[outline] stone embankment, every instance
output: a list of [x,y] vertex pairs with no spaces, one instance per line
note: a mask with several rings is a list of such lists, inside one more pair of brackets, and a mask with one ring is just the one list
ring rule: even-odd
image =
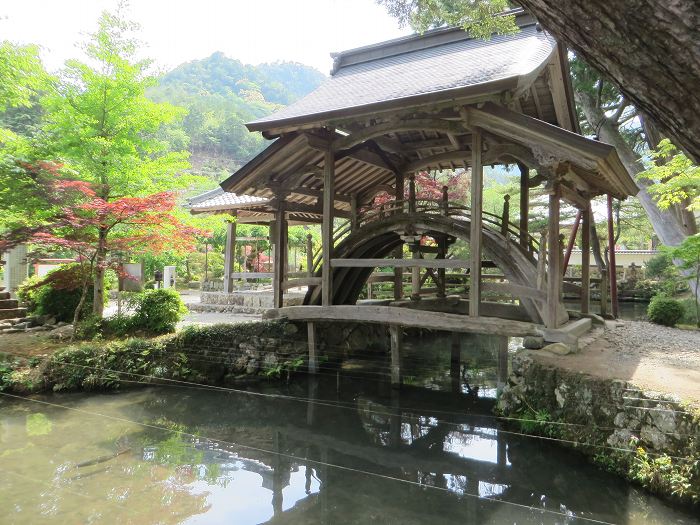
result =
[[498,410],[501,415],[517,419],[521,431],[541,435],[578,450],[600,465],[663,496],[689,504],[700,504],[700,410],[668,395],[643,390],[627,381],[599,377],[551,365],[540,360],[540,352],[522,349],[514,356],[512,375],[498,402]]

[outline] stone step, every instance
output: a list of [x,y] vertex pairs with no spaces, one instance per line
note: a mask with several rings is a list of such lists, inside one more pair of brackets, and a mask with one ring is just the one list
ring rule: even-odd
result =
[[9,309],[14,309],[18,307],[18,301],[13,299],[0,299],[0,310]]
[[25,308],[15,308],[9,309],[0,310],[0,320],[3,320],[17,318],[21,318],[25,316],[27,309]]
[[10,292],[2,291],[0,291],[0,300],[3,300],[10,299]]

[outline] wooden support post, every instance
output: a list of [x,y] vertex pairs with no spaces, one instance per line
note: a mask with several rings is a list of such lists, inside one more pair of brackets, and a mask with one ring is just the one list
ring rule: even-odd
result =
[[564,258],[562,273],[565,275],[568,267],[571,255],[575,242],[581,220],[582,219],[583,211],[579,210],[576,215],[574,222],[573,228],[569,239]]
[[451,354],[450,367],[451,389],[454,392],[459,392],[461,385],[460,369],[461,363],[461,334],[457,332],[452,332],[451,337]]
[[308,358],[308,370],[310,374],[316,374],[318,370],[317,348],[316,339],[316,335],[315,324],[312,322],[307,322],[307,328],[308,350],[309,353]]
[[415,213],[416,209],[416,196],[415,177],[412,173],[409,177],[409,192],[408,213]]
[[503,209],[501,229],[502,236],[508,237],[508,233],[510,218],[510,203],[509,205],[510,195],[505,194],[504,198]]
[[608,228],[609,250],[609,270],[610,288],[611,310],[613,318],[617,319],[619,315],[619,310],[617,284],[616,262],[614,230],[613,211],[613,200],[612,195],[608,194],[607,196],[608,212]]
[[470,277],[469,300],[469,315],[476,317],[480,315],[482,248],[482,227],[483,183],[482,148],[482,138],[481,129],[475,128],[472,135],[471,215],[470,238]]
[[391,383],[394,388],[400,387],[401,381],[401,365],[400,361],[403,332],[402,331],[402,327],[398,325],[389,325],[391,353]]
[[[401,268],[395,267],[393,271],[394,273],[393,294],[396,301],[403,299],[403,269]],[[405,200],[405,179],[403,174],[399,173],[395,173],[395,198],[397,202]],[[399,259],[403,257],[403,245],[401,244],[394,250],[394,258]],[[400,214],[403,210],[397,209],[395,213]]]
[[[437,296],[442,298],[446,296],[446,268],[438,268],[437,273],[438,274],[437,285],[438,289]],[[444,260],[446,258],[447,246],[447,239],[445,235],[441,235],[437,240],[438,250],[436,258]]]
[[358,227],[358,209],[357,194],[352,194],[350,202],[351,210],[351,216],[350,223],[351,231],[356,231]]
[[548,235],[549,242],[548,257],[547,285],[547,315],[546,324],[547,328],[558,328],[558,307],[560,300],[560,290],[562,278],[561,267],[561,253],[559,245],[560,223],[560,190],[558,182],[554,182],[549,198]]
[[519,219],[520,241],[521,246],[528,249],[529,205],[529,171],[528,167],[520,163],[518,165],[520,172],[520,188],[519,211],[520,216]]
[[539,249],[537,263],[537,288],[544,291],[546,283],[547,268],[546,262],[548,250],[547,249],[547,232],[542,232],[540,236]]
[[306,253],[307,277],[313,277],[313,240],[311,234],[307,234],[306,241]]
[[581,276],[582,280],[581,285],[582,289],[581,296],[581,313],[589,313],[590,309],[590,241],[591,219],[591,210],[590,205],[582,212],[582,222],[581,243],[582,257],[581,261],[582,265]]
[[444,185],[442,189],[442,211],[444,216],[448,216],[449,214],[449,203],[448,190],[448,186]]
[[233,279],[229,276],[234,273],[236,238],[236,221],[226,223],[226,241],[224,258],[224,293],[233,293]]
[[273,270],[274,274],[273,291],[273,308],[283,308],[283,303],[284,291],[282,284],[286,277],[287,271],[287,223],[285,217],[285,207],[286,203],[283,201],[278,202],[278,208],[275,212],[274,231],[274,245]]
[[[420,300],[420,291],[421,287],[420,276],[420,267],[414,265],[411,269],[411,300]],[[412,259],[416,260],[420,258],[420,240],[416,240],[411,246],[412,254]]]
[[332,272],[331,261],[333,249],[334,197],[335,192],[334,187],[334,169],[335,165],[334,152],[330,144],[324,155],[324,179],[323,202],[322,233],[322,306],[331,306],[333,294],[332,287]]

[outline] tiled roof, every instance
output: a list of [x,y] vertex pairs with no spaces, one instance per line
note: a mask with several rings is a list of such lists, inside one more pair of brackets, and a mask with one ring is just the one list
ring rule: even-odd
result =
[[221,187],[210,191],[189,199],[188,203],[191,213],[200,213],[240,209],[264,205],[268,203],[270,199],[260,197],[245,195],[238,195],[234,193],[225,192]]
[[250,130],[264,130],[297,121],[302,122],[334,116],[334,113],[353,108],[374,107],[383,103],[424,95],[448,99],[453,95],[455,90],[481,86],[487,91],[489,83],[511,79],[516,86],[519,77],[532,73],[545,64],[556,48],[556,41],[531,22],[514,35],[496,36],[488,40],[470,38],[460,29],[442,30],[420,37],[412,37],[343,53],[335,57],[338,70],[316,90],[295,103],[271,115],[247,124]]

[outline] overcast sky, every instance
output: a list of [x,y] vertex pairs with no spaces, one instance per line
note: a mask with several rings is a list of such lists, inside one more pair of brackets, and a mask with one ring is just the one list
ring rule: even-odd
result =
[[[371,0],[131,0],[126,16],[142,25],[140,37],[146,45],[144,55],[155,60],[159,69],[168,69],[185,61],[206,57],[216,51],[223,51],[227,56],[252,64],[282,60],[300,62],[317,68],[327,75],[331,66],[329,53],[394,38],[408,33]],[[38,43],[42,48],[42,57],[49,70],[59,69],[67,58],[79,57],[80,50],[74,45],[96,29],[96,21],[102,9],[114,9],[118,0],[0,0],[0,39],[23,43]]]

